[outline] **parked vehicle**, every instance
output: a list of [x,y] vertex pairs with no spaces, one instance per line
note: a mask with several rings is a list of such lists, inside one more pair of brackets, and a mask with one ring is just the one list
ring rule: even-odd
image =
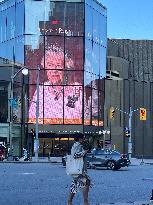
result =
[[[109,149],[105,149],[93,148],[90,153],[87,154],[87,162],[88,168],[105,167],[108,169],[113,170],[117,170],[121,168],[122,167],[128,167],[130,164],[130,159],[129,161],[126,154],[122,154],[115,150]],[[66,157],[65,155],[62,159],[62,162],[63,166],[66,166]]]
[[107,169],[116,170],[120,169],[122,167],[129,166],[130,162],[128,159],[126,154],[122,154],[115,150],[109,149],[98,149],[94,148],[91,152],[92,153],[87,154],[87,160],[89,169],[90,168],[102,167],[106,167]]

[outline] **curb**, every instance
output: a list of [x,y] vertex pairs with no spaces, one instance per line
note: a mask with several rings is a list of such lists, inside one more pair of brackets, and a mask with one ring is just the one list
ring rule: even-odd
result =
[[153,203],[148,201],[140,201],[138,202],[125,202],[111,203],[104,203],[90,204],[93,205],[152,205]]
[[0,161],[0,163],[14,163],[19,164],[24,163],[22,164],[27,163],[27,164],[34,163],[44,163],[57,164],[61,164],[61,162],[57,162],[47,161]]

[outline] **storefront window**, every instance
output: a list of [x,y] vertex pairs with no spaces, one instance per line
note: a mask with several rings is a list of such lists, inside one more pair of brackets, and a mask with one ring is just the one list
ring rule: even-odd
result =
[[8,90],[7,86],[9,85],[2,83],[0,83],[0,103],[1,101],[0,106],[0,123],[6,123],[8,118]]

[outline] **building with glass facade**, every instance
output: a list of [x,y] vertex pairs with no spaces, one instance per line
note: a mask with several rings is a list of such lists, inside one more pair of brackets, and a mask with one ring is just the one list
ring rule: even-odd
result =
[[[28,0],[23,1],[19,0],[10,0],[0,3],[0,57],[13,61],[15,64],[24,65],[29,68],[28,83],[24,80],[16,85],[14,96],[22,101],[22,112],[16,111],[16,116],[14,123],[23,123],[26,139],[26,143],[29,150],[32,150],[33,144],[33,136],[31,132],[35,128],[36,116],[36,83],[38,67],[40,68],[39,93],[39,125],[40,153],[46,154],[50,153],[54,154],[55,148],[66,150],[71,138],[77,133],[81,133],[89,136],[98,135],[99,131],[103,129],[104,109],[104,84],[102,79],[106,76],[106,57],[107,35],[107,16],[106,9],[99,1],[93,0],[86,0],[52,1],[44,0],[40,1]],[[24,89],[24,101],[21,97]],[[65,148],[61,144],[63,143]]]

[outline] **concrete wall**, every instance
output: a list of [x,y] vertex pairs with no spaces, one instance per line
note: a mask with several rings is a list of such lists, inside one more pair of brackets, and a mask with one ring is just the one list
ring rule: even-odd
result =
[[[139,116],[139,111],[133,112],[132,123],[132,132],[133,152],[133,156],[149,158],[153,158],[153,99],[152,101],[153,93],[153,41],[143,40],[114,39],[108,40],[108,60],[107,69],[119,70],[120,75],[123,79],[122,83],[112,82],[107,80],[105,89],[106,93],[111,89],[111,94],[109,95],[105,94],[106,102],[104,107],[108,107],[109,102],[111,106],[117,105],[121,107],[124,111],[129,112],[129,107],[131,106],[133,110],[143,107],[147,109],[147,121],[140,121]],[[116,137],[122,132],[123,133],[124,128],[128,126],[128,116],[120,114],[122,116],[119,121],[118,115],[115,113],[116,118],[112,121],[107,120],[105,115],[105,121],[108,122],[112,132],[112,142],[115,142],[121,151],[127,152],[127,138],[120,139]],[[129,62],[129,65],[123,61],[119,60],[117,64],[115,60],[111,60],[111,64],[109,63],[110,57],[116,59],[119,57]],[[117,90],[117,83],[120,86]],[[119,101],[122,103],[119,105]]]

